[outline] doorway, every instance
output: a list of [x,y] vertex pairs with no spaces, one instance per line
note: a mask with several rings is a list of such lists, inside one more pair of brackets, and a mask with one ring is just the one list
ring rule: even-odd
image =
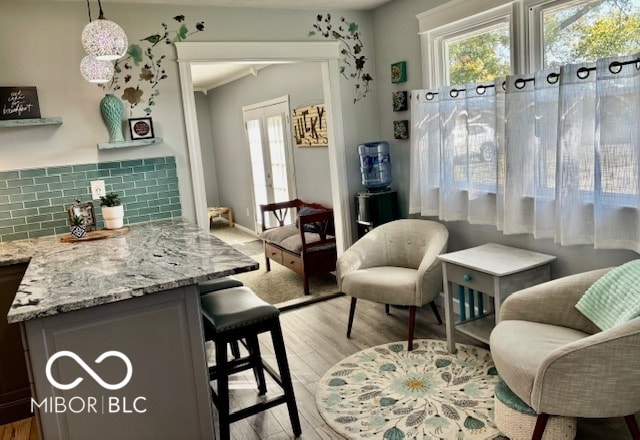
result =
[[[242,107],[247,145],[251,161],[252,190],[255,216],[254,215],[255,231],[262,231],[262,220],[260,214],[260,205],[296,199],[295,172],[293,161],[293,156],[289,115],[290,108],[288,95],[272,100]],[[272,221],[268,217],[265,222]],[[268,223],[266,227],[274,226]]]
[[197,222],[204,229],[208,224],[206,198],[200,144],[191,75],[191,64],[201,62],[249,62],[316,61],[320,62],[322,71],[325,107],[327,115],[330,172],[332,199],[336,229],[336,242],[338,254],[342,253],[351,243],[350,199],[347,176],[345,136],[342,114],[342,99],[340,87],[339,59],[341,58],[339,41],[324,42],[176,42],[186,133],[188,146],[194,204]]

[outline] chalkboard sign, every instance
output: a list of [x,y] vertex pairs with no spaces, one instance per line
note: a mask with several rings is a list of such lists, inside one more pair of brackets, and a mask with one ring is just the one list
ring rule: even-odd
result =
[[36,87],[0,87],[0,120],[28,119],[41,118]]

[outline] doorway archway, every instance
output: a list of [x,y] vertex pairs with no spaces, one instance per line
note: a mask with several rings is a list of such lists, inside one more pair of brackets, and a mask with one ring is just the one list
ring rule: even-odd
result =
[[206,229],[208,225],[207,208],[201,152],[191,74],[191,64],[206,62],[294,62],[315,61],[321,64],[324,101],[327,116],[330,177],[332,184],[332,199],[336,229],[336,240],[338,255],[351,244],[350,204],[347,181],[346,152],[342,114],[339,69],[338,62],[340,55],[339,41],[327,42],[176,42],[183,106],[192,179],[192,189],[198,225]]

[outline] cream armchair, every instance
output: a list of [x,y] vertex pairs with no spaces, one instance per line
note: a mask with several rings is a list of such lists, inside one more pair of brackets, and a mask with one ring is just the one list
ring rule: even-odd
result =
[[442,279],[441,264],[435,257],[446,250],[448,239],[448,230],[441,224],[433,221],[414,219],[404,219],[390,222],[377,227],[368,233],[343,253],[338,259],[336,269],[338,286],[341,291],[352,297],[346,337],[350,337],[355,311],[356,302],[359,298],[386,304],[388,314],[388,304],[409,306],[409,315],[408,350],[412,350],[416,308],[430,303],[439,323],[443,323],[433,302],[442,290]]
[[491,353],[499,375],[512,391],[538,413],[533,439],[541,439],[549,415],[592,418],[624,417],[634,439],[640,437],[634,413],[640,411],[640,317],[606,330],[602,331],[576,309],[575,305],[587,289],[610,269],[601,269],[554,280],[519,291],[508,297],[502,305],[499,322],[491,333],[490,340]]

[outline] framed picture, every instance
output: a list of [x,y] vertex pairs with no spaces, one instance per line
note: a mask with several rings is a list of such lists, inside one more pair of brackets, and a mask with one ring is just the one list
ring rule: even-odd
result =
[[401,61],[391,65],[391,82],[395,84],[405,82],[407,81],[406,61]]
[[394,127],[394,139],[400,139],[404,140],[409,139],[409,120],[399,120],[393,121]]
[[408,109],[407,91],[397,91],[392,93],[393,111],[395,112],[400,111],[404,111]]
[[74,216],[83,217],[84,219],[84,225],[86,226],[86,230],[89,231],[96,229],[96,220],[94,206],[92,202],[82,202],[78,200],[73,205],[68,206],[68,214],[70,225],[72,221]]
[[141,139],[145,139],[154,138],[154,133],[152,121],[151,117],[146,117],[142,118],[133,118],[129,119],[129,126],[130,130],[131,140]]

